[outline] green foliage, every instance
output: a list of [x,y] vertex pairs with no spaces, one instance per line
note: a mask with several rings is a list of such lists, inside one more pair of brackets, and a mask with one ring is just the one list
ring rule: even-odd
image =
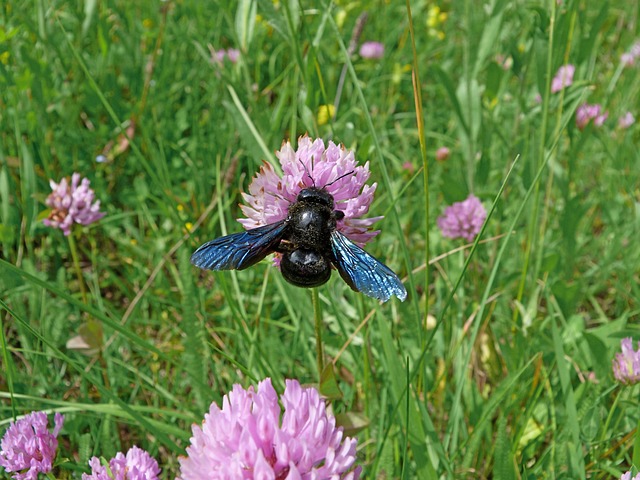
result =
[[[638,65],[622,67],[619,57],[637,41],[636,13],[622,0],[601,3],[570,1],[410,2],[415,39],[411,39],[406,2],[305,2],[69,1],[35,2],[17,0],[0,5],[0,324],[1,328],[0,425],[27,411],[52,409],[66,414],[60,458],[79,458],[81,466],[60,465],[58,478],[68,478],[94,455],[107,458],[136,444],[156,456],[168,479],[176,475],[194,423],[237,382],[247,387],[269,375],[280,392],[286,378],[318,383],[311,293],[286,284],[267,260],[242,272],[203,273],[190,265],[189,256],[200,243],[239,229],[241,195],[263,162],[276,163],[274,150],[304,134],[345,143],[361,162],[368,161],[378,190],[369,215],[385,215],[379,236],[366,248],[404,277],[410,298],[382,305],[350,290],[336,274],[319,292],[324,324],[323,338],[327,367],[322,387],[330,394],[332,410],[358,441],[364,478],[613,478],[640,464],[638,386],[619,386],[611,374],[611,362],[624,336],[640,340],[640,270],[638,180],[640,126],[618,127],[617,120],[628,111],[640,117]],[[75,173],[88,177],[107,215],[97,223],[73,229],[79,261],[76,266],[68,237],[43,224],[50,181]],[[474,192],[491,212],[480,241],[472,248],[442,236],[435,222],[446,206]],[[359,41],[376,40],[386,45],[382,60],[366,60],[348,49],[353,30],[361,13],[369,14]],[[576,127],[576,109],[584,103],[599,104],[610,114],[602,126]],[[549,94],[555,71],[567,62],[577,67],[572,86]],[[411,69],[418,67],[425,132],[417,127]],[[239,48],[239,62],[213,60],[212,51]],[[422,182],[420,137],[426,140],[428,182]],[[323,123],[317,114],[328,105],[338,105],[334,117]],[[445,145],[452,152],[447,160],[435,162],[435,151]],[[99,347],[94,352],[74,348],[71,339]]]

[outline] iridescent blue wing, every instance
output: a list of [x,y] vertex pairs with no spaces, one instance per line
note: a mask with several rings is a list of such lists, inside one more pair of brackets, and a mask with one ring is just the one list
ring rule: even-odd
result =
[[394,295],[402,301],[406,300],[407,292],[399,278],[394,272],[336,230],[334,230],[331,236],[332,249],[336,267],[344,281],[354,290],[361,292],[373,298],[386,302]]
[[200,246],[192,255],[190,259],[192,264],[202,269],[215,270],[228,270],[235,269],[240,270],[250,267],[265,258],[268,254],[273,253],[278,246],[286,229],[287,224],[285,220],[242,232],[229,235],[215,239]]

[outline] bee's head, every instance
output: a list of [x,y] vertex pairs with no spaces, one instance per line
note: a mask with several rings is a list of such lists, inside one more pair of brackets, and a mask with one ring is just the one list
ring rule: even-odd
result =
[[326,187],[330,186],[343,178],[355,173],[353,170],[345,173],[323,187],[321,188],[317,187],[314,179],[304,163],[299,158],[299,160],[305,171],[307,176],[311,179],[313,186],[302,189],[297,197],[297,202],[305,202],[324,205],[333,210],[335,204],[333,196],[327,191]]
[[297,202],[303,202],[314,203],[324,205],[332,209],[334,208],[334,198],[326,189],[322,188],[322,189],[315,187],[309,187],[301,190],[297,197]]

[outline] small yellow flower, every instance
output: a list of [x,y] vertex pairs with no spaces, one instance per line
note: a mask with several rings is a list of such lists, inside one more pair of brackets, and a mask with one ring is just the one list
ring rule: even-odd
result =
[[335,22],[338,27],[341,28],[344,24],[347,17],[347,12],[344,8],[340,8],[337,12],[335,16]]
[[191,222],[187,222],[185,223],[185,227],[187,231],[187,232],[191,232],[193,227],[193,224]]
[[412,68],[410,64],[406,64],[402,65],[398,63],[395,63],[393,68],[392,77],[392,82],[397,85],[402,79],[407,72],[411,72]]
[[319,107],[317,115],[317,119],[318,125],[323,125],[328,123],[330,119],[332,119],[335,113],[335,109],[334,105],[330,104],[326,104]]
[[144,28],[147,29],[151,29],[153,25],[153,21],[151,19],[147,18],[145,19],[144,19],[142,23]]
[[134,246],[138,244],[137,239],[133,238],[130,239],[130,243],[133,247]]
[[260,14],[256,14],[255,21],[256,25],[260,26],[266,29],[268,35],[271,36],[273,32],[273,27],[269,21],[263,16]]
[[442,12],[440,8],[436,5],[432,5],[429,9],[427,15],[427,20],[426,22],[428,27],[435,29],[442,25],[447,19],[449,15],[445,12]]
[[181,212],[185,209],[184,208],[182,204],[178,204],[177,207],[176,207],[179,212]]
[[445,38],[445,33],[440,28],[448,18],[448,13],[441,11],[440,7],[436,5],[431,5],[428,10],[426,23],[429,36],[436,37],[441,40]]

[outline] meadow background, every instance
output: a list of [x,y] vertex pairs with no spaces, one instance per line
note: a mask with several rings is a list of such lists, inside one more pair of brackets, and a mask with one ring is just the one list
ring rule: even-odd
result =
[[[639,116],[640,64],[624,65],[619,58],[640,38],[638,1],[411,1],[414,40],[406,3],[399,1],[171,1],[159,2],[12,0],[0,5],[0,319],[1,325],[0,426],[31,410],[63,411],[67,418],[60,439],[58,479],[80,474],[93,454],[108,458],[136,443],[158,459],[165,478],[174,478],[195,422],[236,383],[249,386],[268,376],[281,393],[285,377],[317,385],[311,292],[288,285],[267,260],[243,272],[204,273],[189,264],[189,256],[200,243],[239,230],[241,195],[264,160],[271,162],[282,142],[306,133],[353,148],[360,162],[369,161],[373,180],[379,184],[370,215],[385,215],[379,236],[366,248],[402,276],[410,297],[382,304],[350,290],[337,274],[319,292],[324,323],[323,338],[328,363],[335,359],[335,384],[326,380],[334,412],[357,440],[364,478],[610,479],[640,464],[640,389],[615,383],[610,364],[624,336],[640,340],[640,223],[639,126],[620,127],[617,120],[628,111]],[[90,226],[74,228],[73,241],[42,223],[50,183],[75,172],[89,178],[107,216]],[[435,222],[446,206],[473,192],[491,212],[477,246],[443,237]],[[384,57],[370,61],[347,51],[359,16],[369,14],[358,40],[383,42]],[[576,127],[575,110],[584,102],[601,105],[609,116],[602,126]],[[573,85],[551,94],[551,78],[564,63],[576,65]],[[212,60],[211,50],[240,49],[238,62]],[[334,119],[326,116],[327,105],[334,104],[345,65],[343,86]],[[412,71],[418,71],[421,104],[417,115]],[[449,147],[450,157],[437,162],[434,152]],[[74,247],[81,267],[82,283],[74,270]]]

